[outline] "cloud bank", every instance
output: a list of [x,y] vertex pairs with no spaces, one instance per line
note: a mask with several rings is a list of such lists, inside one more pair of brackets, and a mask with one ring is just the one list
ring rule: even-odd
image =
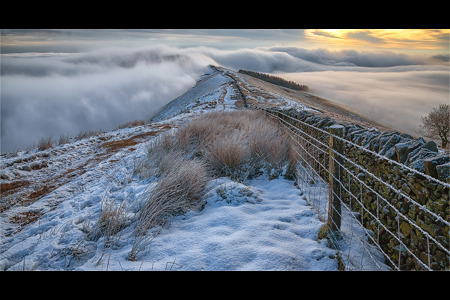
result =
[[279,74],[281,77],[308,85],[311,93],[341,104],[356,112],[366,116],[398,131],[408,133],[414,136],[420,135],[417,131],[421,122],[421,117],[427,114],[440,104],[449,103],[449,70],[429,70],[394,72],[368,72],[346,71],[333,71],[298,73],[289,73]]
[[226,50],[221,50],[213,48],[201,47],[197,47],[196,51],[210,57],[222,65],[235,69],[247,68],[255,71],[271,73],[284,72],[306,72],[327,71],[331,70],[338,71],[379,72],[396,72],[436,68],[449,67],[448,55],[409,55],[385,51],[380,51],[376,52],[370,51],[343,50],[335,51],[324,49],[306,49],[294,47],[265,47],[250,49]]
[[237,69],[241,68],[270,73],[310,86],[310,91],[329,100],[337,102],[357,112],[396,130],[414,135],[418,135],[417,131],[421,122],[421,117],[427,114],[435,107],[443,103],[449,103],[449,63],[448,55],[409,55],[385,51],[372,52],[368,51],[345,50],[333,51],[325,49],[305,49],[293,47],[268,47],[270,48],[247,49],[228,51],[208,48],[198,49],[204,54],[224,65]]
[[172,49],[167,47],[160,46],[136,50],[128,49],[105,49],[84,54],[16,57],[4,56],[1,62],[1,149],[2,153],[25,148],[37,143],[41,138],[51,136],[56,139],[61,135],[75,135],[84,130],[110,130],[128,121],[147,118],[159,108],[194,85],[198,76],[202,74],[202,68],[213,61],[204,56]]
[[384,118],[388,122],[394,122],[402,116],[406,119],[416,120],[415,125],[404,123],[394,125],[411,128],[417,125],[418,116],[427,113],[434,106],[448,99],[449,82],[448,77],[448,55],[425,56],[400,54],[391,52],[366,52],[351,50],[332,51],[324,49],[305,49],[293,47],[276,47],[246,48],[234,50],[224,50],[208,47],[175,48],[162,45],[135,48],[103,48],[95,51],[63,55],[52,53],[3,54],[1,61],[1,152],[7,152],[25,148],[37,143],[42,137],[78,134],[81,130],[110,130],[128,121],[146,118],[165,104],[195,85],[195,81],[208,64],[221,65],[235,70],[244,69],[279,74],[287,78],[309,86],[316,94],[361,110],[360,112],[374,118]]

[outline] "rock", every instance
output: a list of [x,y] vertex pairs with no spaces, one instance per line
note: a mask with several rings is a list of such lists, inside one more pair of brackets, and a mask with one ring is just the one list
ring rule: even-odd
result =
[[415,160],[408,166],[420,172],[425,173],[426,173],[424,166],[424,160],[426,159],[417,159]]
[[[442,154],[444,155],[439,155],[434,157],[428,158],[424,160],[424,164],[425,172],[426,174],[435,178],[438,178],[437,167],[438,165],[442,165],[447,164],[450,160],[450,156],[446,154]],[[442,167],[441,172],[445,173],[445,167]]]
[[[395,146],[391,148],[383,154],[386,158],[395,160],[396,162],[397,160],[397,158]],[[381,155],[381,152],[380,153]]]
[[420,259],[423,263],[428,264],[428,258],[429,260],[428,254],[424,252],[420,252],[419,257]]
[[438,152],[438,148],[435,142],[433,141],[431,141],[427,143],[423,148],[424,148],[431,151],[436,153]]
[[352,141],[353,143],[353,137],[355,134],[364,130],[361,126],[352,124],[353,125],[347,126],[347,127],[345,131],[345,138]]
[[357,144],[364,147],[365,148],[369,148],[370,146],[370,142],[380,134],[377,132],[373,133],[375,132],[368,130],[364,129],[353,133],[352,141]]
[[417,197],[419,197],[425,193],[422,189],[422,186],[421,185],[417,183],[412,183],[414,184],[409,184],[409,186],[411,190],[416,196]]
[[437,174],[437,178],[442,181],[445,181],[449,179],[450,177],[450,162],[440,165],[437,165],[436,168]]
[[363,138],[362,143],[363,147],[370,149],[373,145],[372,141],[378,137],[379,135],[379,133],[377,132],[372,132],[368,131],[370,132],[365,132],[367,133],[363,135]]
[[[389,132],[386,132],[380,135],[379,143],[379,147],[380,151],[387,146],[387,142],[395,135],[397,135],[400,133],[393,131]],[[392,144],[391,147],[393,146]]]
[[436,211],[440,212],[444,212],[446,208],[448,205],[448,201],[442,198],[438,200],[433,202],[432,205],[432,206]]
[[359,127],[353,126],[355,127],[351,127],[349,132],[347,134],[347,138],[351,140],[356,143],[357,142],[356,139],[359,135],[366,131],[366,129]]
[[400,226],[400,229],[404,236],[407,237],[411,234],[412,228],[410,224],[408,222],[404,221],[403,221]]
[[419,138],[417,139],[408,141],[408,142],[399,143],[395,145],[396,152],[397,156],[397,161],[401,163],[405,163],[407,161],[408,155],[409,153],[413,151],[419,147],[424,145],[426,144],[424,139],[423,138]]
[[403,183],[402,188],[402,190],[409,194],[411,192],[411,188],[409,187],[407,183]]
[[382,145],[381,150],[379,153],[381,155],[386,155],[387,152],[393,148],[396,144],[409,141],[407,140],[409,139],[402,138],[400,134],[395,132],[386,142]]
[[320,128],[322,128],[330,124],[333,121],[328,117],[323,118],[321,121],[320,120],[316,126]]
[[428,158],[436,155],[437,152],[432,151],[426,148],[426,145],[418,148],[412,152],[410,152],[407,158],[408,163],[412,163],[416,161],[416,160]]
[[415,232],[413,230],[411,233],[411,237],[412,245],[417,246],[420,242]]

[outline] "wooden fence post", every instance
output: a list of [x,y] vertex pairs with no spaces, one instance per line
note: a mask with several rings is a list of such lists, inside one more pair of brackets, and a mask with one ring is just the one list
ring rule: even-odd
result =
[[[341,225],[341,200],[339,199],[340,193],[340,185],[342,181],[342,170],[340,165],[343,165],[343,159],[332,150],[336,151],[338,153],[342,154],[343,148],[343,142],[336,138],[330,135],[329,144],[329,187],[329,198],[328,219],[327,224],[329,229],[334,232],[339,230]],[[329,132],[336,136],[342,137],[344,130],[344,126],[340,125],[334,125],[329,128]]]

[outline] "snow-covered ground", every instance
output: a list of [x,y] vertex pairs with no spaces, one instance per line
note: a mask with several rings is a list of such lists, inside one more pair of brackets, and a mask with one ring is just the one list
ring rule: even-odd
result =
[[211,181],[208,187],[209,191],[205,197],[206,207],[199,212],[191,211],[184,215],[176,217],[168,228],[161,229],[155,238],[146,241],[135,262],[126,259],[132,248],[131,239],[123,238],[123,242],[119,241],[115,248],[104,251],[98,248],[95,255],[74,270],[251,270],[337,270],[336,251],[327,247],[327,240],[317,241],[317,230],[322,224],[310,206],[299,197],[299,190],[294,187],[293,182],[281,179],[269,181],[264,178],[253,180],[244,185],[234,182],[227,178],[221,178]]
[[[152,124],[116,130],[91,138],[28,154],[21,152],[15,157],[2,157],[0,163],[4,177],[0,182],[5,184],[22,181],[30,183],[8,197],[28,195],[39,190],[38,184],[53,183],[52,188],[41,197],[37,197],[27,203],[14,202],[0,213],[0,270],[250,270],[338,270],[337,250],[330,248],[326,239],[318,240],[318,233],[324,222],[319,219],[318,213],[307,201],[311,194],[311,188],[302,190],[296,187],[293,181],[282,179],[269,180],[265,175],[242,183],[233,182],[228,178],[213,179],[207,186],[207,192],[204,197],[205,207],[199,211],[190,211],[183,215],[176,216],[166,227],[150,229],[146,239],[137,241],[133,234],[135,218],[140,202],[145,194],[150,192],[156,178],[141,178],[136,171],[140,161],[145,158],[148,146],[156,136],[169,133],[194,117],[212,110],[232,110],[238,94],[232,84],[232,79],[222,71],[212,70],[203,76],[195,87],[166,106]],[[118,231],[110,234],[93,234],[102,230],[98,226],[102,213],[117,210],[122,225]],[[38,159],[46,160],[46,165],[30,170],[22,167]],[[136,254],[131,260],[130,252]],[[30,156],[34,158],[18,160]]]

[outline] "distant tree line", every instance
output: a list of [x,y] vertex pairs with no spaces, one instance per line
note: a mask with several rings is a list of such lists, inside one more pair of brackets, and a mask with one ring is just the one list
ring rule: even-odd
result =
[[310,88],[306,85],[301,85],[292,81],[290,81],[274,76],[266,74],[253,71],[240,69],[239,72],[262,80],[271,83],[285,87],[296,90],[305,91],[306,91]]

